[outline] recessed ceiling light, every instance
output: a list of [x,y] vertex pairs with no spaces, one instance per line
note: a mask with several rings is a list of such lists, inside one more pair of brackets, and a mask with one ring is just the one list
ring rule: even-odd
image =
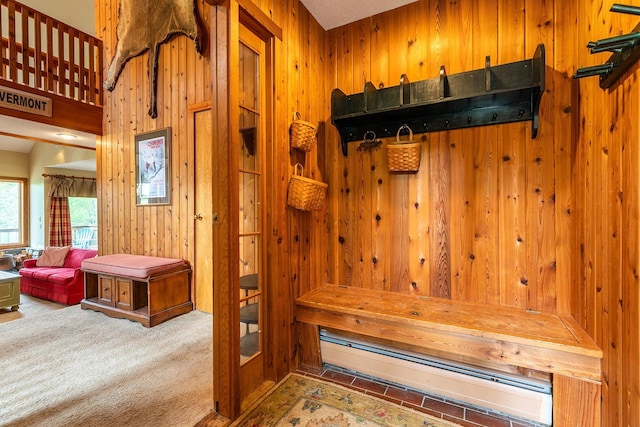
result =
[[56,137],[57,136],[64,139],[76,139],[77,137],[76,135],[69,133],[63,132],[56,133]]

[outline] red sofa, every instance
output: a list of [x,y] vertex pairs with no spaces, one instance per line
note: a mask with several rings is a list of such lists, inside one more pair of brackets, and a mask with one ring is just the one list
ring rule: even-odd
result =
[[20,280],[20,293],[68,305],[78,304],[84,297],[84,274],[81,268],[81,262],[85,259],[97,256],[97,250],[71,248],[67,254],[62,267],[38,267],[35,259],[24,260],[23,267],[19,270]]

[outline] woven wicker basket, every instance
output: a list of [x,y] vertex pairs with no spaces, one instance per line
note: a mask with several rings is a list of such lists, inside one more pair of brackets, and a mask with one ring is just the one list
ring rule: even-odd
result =
[[297,209],[305,211],[318,210],[322,207],[326,194],[327,184],[322,182],[318,181],[302,176],[303,170],[302,164],[295,164],[294,173],[289,182],[287,201],[288,205]]
[[301,116],[300,113],[296,112],[290,128],[291,138],[291,147],[305,151],[311,151],[315,145],[317,129],[312,123],[301,120]]
[[[420,166],[422,147],[422,142],[413,142],[413,132],[407,125],[403,125],[398,130],[395,143],[387,144],[387,150],[388,170],[391,172],[417,172]],[[400,141],[400,132],[405,129],[409,131],[409,141]]]

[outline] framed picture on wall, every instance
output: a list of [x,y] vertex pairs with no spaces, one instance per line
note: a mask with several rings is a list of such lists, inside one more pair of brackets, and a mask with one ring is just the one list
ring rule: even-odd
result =
[[170,204],[171,181],[170,168],[171,160],[170,127],[158,130],[139,134],[135,136],[136,193],[136,205],[157,205]]

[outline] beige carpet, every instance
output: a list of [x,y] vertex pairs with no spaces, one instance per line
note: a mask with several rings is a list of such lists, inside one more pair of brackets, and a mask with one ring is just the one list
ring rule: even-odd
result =
[[387,426],[410,427],[451,427],[460,425],[442,420],[344,387],[296,374],[290,374],[270,391],[267,396],[233,423],[231,427],[279,426],[330,427],[368,426],[372,427]]
[[20,298],[20,303],[18,311],[11,311],[11,307],[6,307],[0,308],[0,323],[3,323],[37,315],[68,307],[67,306],[53,302],[44,300],[27,295],[22,294]]
[[0,324],[0,426],[44,426],[49,427],[102,426],[163,426],[182,427],[193,426],[212,411],[212,316],[196,311],[175,318],[149,329],[135,322],[110,318],[100,313],[82,310],[78,305],[47,313]]

